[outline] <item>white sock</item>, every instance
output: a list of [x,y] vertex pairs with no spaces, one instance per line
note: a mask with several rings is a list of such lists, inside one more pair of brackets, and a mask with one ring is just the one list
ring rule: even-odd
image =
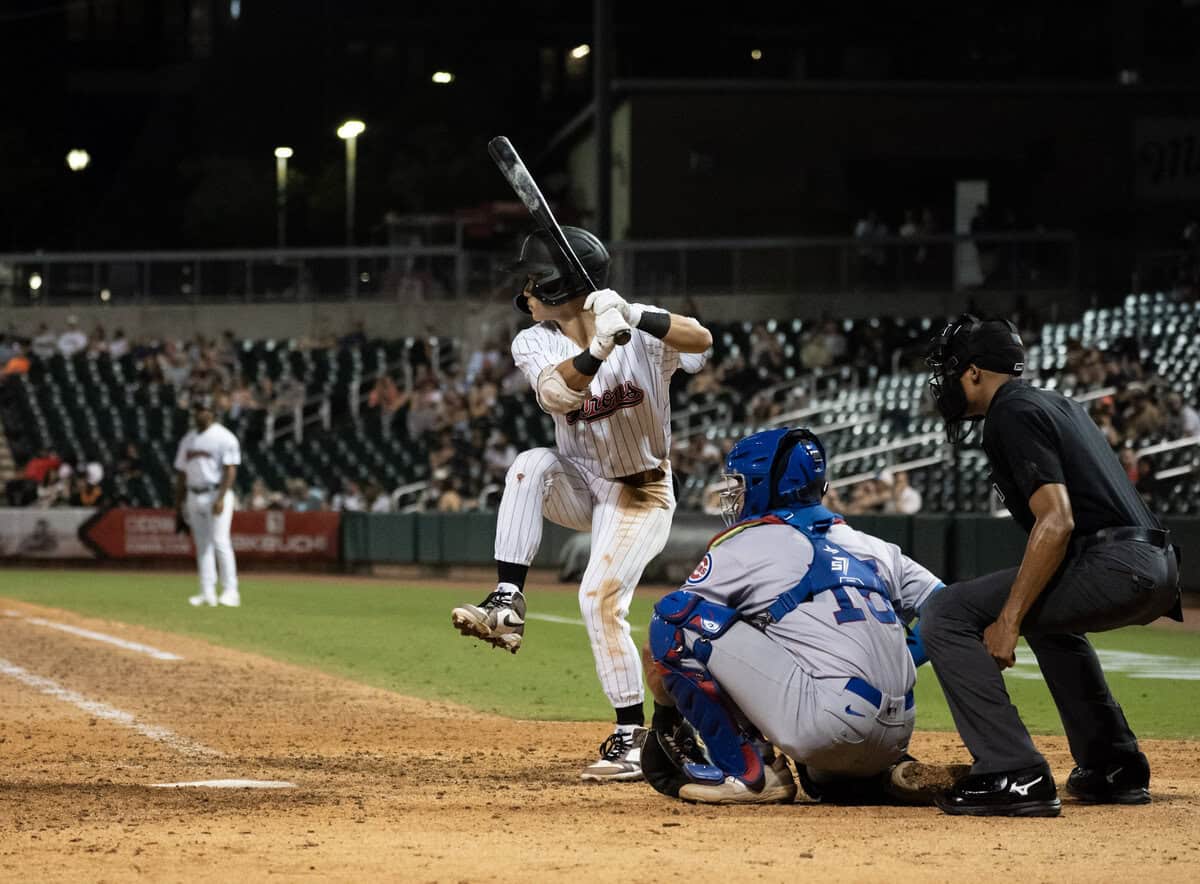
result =
[[500,582],[497,586],[497,592],[506,593],[522,593],[521,589],[516,585],[508,582]]

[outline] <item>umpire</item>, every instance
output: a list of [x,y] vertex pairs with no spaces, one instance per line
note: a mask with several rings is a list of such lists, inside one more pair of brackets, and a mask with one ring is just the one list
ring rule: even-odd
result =
[[1166,532],[1138,495],[1101,432],[1078,403],[1019,379],[1026,358],[1021,340],[1011,322],[962,315],[934,341],[927,362],[931,370],[929,386],[953,444],[961,442],[984,416],[983,442],[996,491],[1029,537],[1021,565],[950,586],[930,597],[921,611],[920,632],[962,738],[974,760],[972,771],[937,801],[947,814],[1057,817],[1061,807],[1051,772],[1008,697],[1001,671],[1014,665],[1018,635],[1025,635],[1057,706],[1076,765],[1067,782],[1068,793],[1085,802],[1136,804],[1149,802],[1149,767],[1084,633],[1150,622],[1165,614],[1181,620],[1177,557]]

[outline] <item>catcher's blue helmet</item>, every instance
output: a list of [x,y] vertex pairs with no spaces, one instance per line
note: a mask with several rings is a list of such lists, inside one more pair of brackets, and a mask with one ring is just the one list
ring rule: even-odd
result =
[[721,494],[722,514],[727,524],[764,515],[774,509],[785,507],[803,507],[819,504],[827,488],[827,467],[824,449],[818,437],[806,428],[778,428],[753,434],[737,442],[726,458],[724,475],[725,487]]

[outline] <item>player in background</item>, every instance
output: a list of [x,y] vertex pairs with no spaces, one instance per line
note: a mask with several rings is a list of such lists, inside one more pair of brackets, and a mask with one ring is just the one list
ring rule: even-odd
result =
[[[650,629],[650,686],[656,697],[654,727],[641,755],[646,778],[660,792],[689,801],[726,804],[787,802],[797,791],[785,757],[773,754],[772,743],[795,762],[805,789],[812,797],[834,802],[919,801],[932,804],[933,793],[905,779],[921,767],[905,755],[914,724],[916,664],[925,660],[918,633],[907,639],[905,627],[942,582],[891,544],[853,529],[821,503],[827,489],[825,452],[819,439],[806,429],[776,428],[740,440],[727,455],[722,510],[729,529],[716,537],[685,585],[657,602]],[[685,745],[691,731],[679,727],[680,712],[703,740],[708,757]]]
[[[515,363],[526,376],[542,409],[554,417],[557,447],[524,450],[509,468],[499,509],[495,549],[499,584],[482,603],[454,608],[451,621],[463,633],[516,653],[523,640],[526,610],[523,589],[527,572],[541,542],[543,517],[571,529],[591,532],[591,555],[579,589],[579,601],[602,688],[615,709],[616,727],[601,746],[600,758],[582,772],[583,780],[601,782],[641,779],[640,747],[645,735],[642,662],[627,621],[628,607],[646,565],[665,546],[675,506],[669,460],[671,425],[669,383],[679,366],[694,374],[703,366],[712,335],[695,320],[646,305],[628,303],[612,289],[593,291],[568,268],[546,233],[539,232],[525,239],[516,268],[523,287],[514,304],[537,323],[519,333],[511,345]],[[563,231],[593,281],[605,285],[610,257],[602,242],[586,230],[566,226]],[[624,329],[633,332],[627,346],[617,346],[614,337]]]
[[[180,441],[174,465],[176,471],[175,502],[177,531],[190,531],[194,542],[199,574],[200,593],[189,598],[190,605],[239,607],[240,599],[234,553],[231,540],[231,523],[236,501],[232,489],[240,459],[240,445],[235,435],[216,421],[211,397],[204,396],[193,400],[194,427]],[[222,590],[219,598],[216,591],[219,567]]]

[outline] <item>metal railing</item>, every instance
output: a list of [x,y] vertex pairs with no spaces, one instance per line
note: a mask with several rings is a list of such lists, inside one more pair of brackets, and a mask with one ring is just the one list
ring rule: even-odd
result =
[[[490,295],[511,284],[505,269],[511,254],[447,244],[351,248],[199,250],[140,252],[0,253],[0,305],[11,307],[83,304],[287,303],[357,299],[405,301]],[[609,282],[642,298],[695,295],[932,291],[971,289],[1073,291],[1078,279],[1078,238],[1070,232],[1036,232],[972,235],[949,234],[919,237],[801,237],[624,241],[612,243],[613,267]]]

